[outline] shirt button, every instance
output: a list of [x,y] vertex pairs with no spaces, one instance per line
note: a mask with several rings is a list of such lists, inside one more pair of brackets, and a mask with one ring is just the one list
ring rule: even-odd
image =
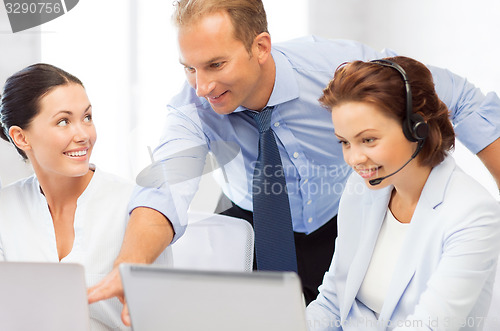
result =
[[307,221],[308,223],[312,223],[313,219],[311,216]]
[[307,201],[307,205],[309,205],[313,202],[312,201],[311,199]]
[[294,152],[293,155],[294,158],[298,158],[299,157],[299,153],[298,152]]
[[274,127],[279,127],[280,125],[280,123],[279,122],[275,122],[274,125]]

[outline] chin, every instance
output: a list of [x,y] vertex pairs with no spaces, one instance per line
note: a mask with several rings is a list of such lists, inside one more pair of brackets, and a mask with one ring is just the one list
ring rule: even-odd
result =
[[75,168],[68,171],[68,176],[76,178],[77,177],[82,177],[88,174],[90,170],[89,165],[88,163],[86,166],[78,167],[78,169]]
[[227,115],[232,113],[237,108],[235,107],[214,107],[214,105],[211,105],[212,108],[217,114],[222,115]]
[[235,111],[237,107],[238,109],[239,104],[237,104],[231,103],[229,99],[228,100],[224,100],[224,102],[218,103],[213,103],[209,102],[211,107],[213,111],[220,115],[226,115],[230,114]]

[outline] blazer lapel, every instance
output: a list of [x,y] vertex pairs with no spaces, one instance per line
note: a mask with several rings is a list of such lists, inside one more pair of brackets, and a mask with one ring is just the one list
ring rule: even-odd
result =
[[423,189],[403,244],[400,256],[396,265],[394,274],[378,320],[390,320],[401,297],[411,281],[416,271],[416,267],[421,258],[424,247],[420,244],[422,236],[428,235],[433,228],[432,221],[439,219],[436,214],[435,208],[441,204],[443,200],[448,182],[455,167],[455,163],[452,158],[448,158],[432,170]]
[[[401,297],[415,274],[418,256],[420,256],[422,246],[418,244],[418,238],[426,231],[420,227],[415,227],[411,222],[403,244],[401,249],[401,253],[396,264],[392,278],[379,318],[379,320],[391,320],[392,315]],[[414,214],[417,215],[418,206]]]
[[393,187],[391,186],[377,191],[372,191],[370,195],[372,199],[367,199],[364,205],[359,207],[366,211],[363,215],[362,228],[356,230],[361,231],[359,246],[348,271],[345,287],[345,293],[341,318],[345,320],[355,299],[365,275],[372,256],[373,251],[381,226],[383,222]]

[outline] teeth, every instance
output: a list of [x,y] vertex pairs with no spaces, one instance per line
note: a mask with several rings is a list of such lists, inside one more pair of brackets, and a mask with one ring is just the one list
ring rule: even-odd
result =
[[364,174],[378,171],[378,168],[373,168],[371,169],[362,169],[358,170],[359,173]]
[[76,157],[85,156],[87,154],[87,150],[81,150],[83,151],[70,152],[64,153],[67,155],[72,157]]

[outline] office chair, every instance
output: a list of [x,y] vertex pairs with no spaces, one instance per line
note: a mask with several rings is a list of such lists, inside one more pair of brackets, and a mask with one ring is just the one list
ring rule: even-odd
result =
[[254,234],[252,226],[245,220],[237,218],[216,214],[189,211],[188,214],[188,225],[185,234],[176,242],[172,245],[173,263],[174,268],[205,270],[230,271],[252,271],[254,243]]

